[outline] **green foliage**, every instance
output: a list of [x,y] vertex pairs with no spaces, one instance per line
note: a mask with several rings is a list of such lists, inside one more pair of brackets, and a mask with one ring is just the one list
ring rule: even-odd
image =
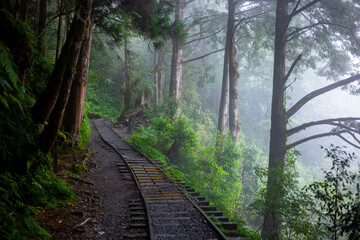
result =
[[[36,223],[34,216],[44,208],[52,208],[62,204],[66,204],[74,200],[74,195],[64,181],[59,180],[49,169],[50,156],[39,159],[36,140],[41,129],[32,122],[30,111],[37,95],[41,92],[45,85],[45,81],[51,71],[52,63],[48,61],[44,57],[37,54],[33,55],[34,39],[29,25],[21,22],[16,22],[16,27],[21,33],[22,38],[15,49],[8,49],[0,40],[0,161],[0,233],[1,239],[49,239],[50,235]],[[24,61],[21,67],[26,68],[26,76],[20,76],[19,67],[15,64],[14,59]],[[37,168],[31,168],[35,162],[41,161]],[[35,67],[30,68],[34,59]],[[16,52],[16,56],[12,57],[12,52]]]
[[84,114],[81,126],[80,127],[79,141],[79,145],[80,149],[84,149],[86,145],[90,140],[91,130],[92,130],[90,122],[87,111],[88,107],[88,105],[86,102],[84,110]]
[[359,239],[360,235],[359,231],[360,227],[360,173],[353,173],[348,170],[352,161],[353,161],[356,155],[348,153],[337,146],[331,145],[329,149],[325,149],[326,155],[327,158],[332,160],[332,166],[330,171],[323,170],[326,178],[322,181],[317,181],[306,187],[307,191],[311,192],[316,200],[316,208],[318,213],[318,223],[322,226],[324,226],[331,232],[333,239],[346,235],[348,239]]
[[33,176],[25,176],[8,172],[3,172],[0,176],[0,234],[3,239],[50,239],[50,235],[36,223],[34,216],[39,213],[40,213],[43,208],[53,208],[59,205],[66,204],[74,200],[74,195],[64,181],[58,179],[53,173],[48,170],[41,169]]
[[12,56],[8,49],[0,42],[0,99],[1,101],[0,105],[3,110],[0,113],[0,157],[1,171],[14,170],[21,172],[26,172],[28,168],[34,160],[36,149],[34,142],[34,137],[36,134],[36,130],[32,123],[28,110],[24,106],[28,105],[31,101],[28,95],[24,95],[24,90],[17,75],[17,69],[12,59]]
[[16,97],[12,94],[16,95],[19,91],[21,86],[16,72],[17,70],[15,65],[12,60],[12,56],[9,50],[6,46],[5,47],[1,41],[0,44],[0,98],[2,106],[7,108],[8,109],[9,109],[8,100]]
[[232,219],[241,220],[238,214],[241,209],[242,182],[240,173],[242,165],[242,155],[241,150],[236,143],[232,141],[230,134],[218,138],[217,147],[201,147],[199,153],[198,159],[195,163],[195,168],[198,170],[193,173],[188,173],[187,178],[202,192],[207,196],[209,200],[213,202]]
[[74,172],[78,174],[88,171],[87,167],[81,164],[76,164],[74,167]]
[[169,15],[171,13],[172,9],[169,5],[166,4],[167,0],[160,0],[158,1],[154,1],[155,6],[151,12],[149,14],[149,23],[146,27],[149,29],[147,31],[150,33],[150,37],[154,40],[158,42],[162,42],[167,35],[171,28],[171,19]]
[[89,73],[88,86],[86,96],[86,102],[87,108],[90,112],[94,114],[98,114],[104,118],[108,120],[115,120],[121,113],[123,106],[123,99],[120,94],[121,90],[120,86],[110,78],[103,78],[107,77],[95,72],[97,70],[91,70],[94,68],[90,68]]
[[182,42],[185,41],[186,37],[185,24],[180,20],[176,19],[173,24],[171,28],[171,34],[173,38],[177,39]]
[[[237,143],[233,143],[230,134],[218,139],[217,148],[210,145],[201,144],[198,134],[204,134],[204,127],[200,126],[199,122],[195,124],[183,116],[173,121],[163,112],[156,108],[152,113],[147,113],[153,116],[148,127],[141,126],[134,132],[130,142],[136,146],[151,158],[155,158],[167,162],[169,167],[175,175],[184,180],[207,198],[212,204],[216,204],[228,216],[232,219],[241,222],[240,214],[241,210],[242,188],[241,174],[242,168],[242,147],[246,144]],[[166,111],[169,115],[172,110],[167,111],[167,107],[159,107]],[[195,125],[199,132],[194,130]]]
[[[287,152],[284,171],[277,169],[270,173],[281,177],[281,189],[275,194],[279,197],[269,204],[275,204],[279,207],[279,212],[274,214],[280,214],[282,217],[281,234],[280,239],[320,239],[324,236],[325,232],[323,228],[319,228],[313,221],[313,208],[314,202],[307,192],[299,189],[298,182],[298,174],[295,169],[295,164],[298,158],[299,153],[297,151]],[[258,192],[258,198],[250,205],[256,215],[262,215],[265,207],[265,198],[266,194],[273,194],[268,191],[274,191],[274,189],[266,189],[266,182],[269,173],[266,167],[260,167],[256,167],[256,174],[262,180],[262,185]]]

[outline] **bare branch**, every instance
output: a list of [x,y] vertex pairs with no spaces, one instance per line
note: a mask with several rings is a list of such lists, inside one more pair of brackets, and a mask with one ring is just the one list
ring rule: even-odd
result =
[[302,53],[300,53],[294,61],[291,66],[288,72],[285,76],[284,81],[283,79],[284,83],[287,81],[295,67],[297,63],[301,60],[302,56]]
[[291,14],[289,15],[293,15],[297,10],[300,4],[301,0],[298,0]]
[[288,34],[288,37],[286,41],[290,41],[303,34],[314,27],[318,26],[319,25],[324,25],[324,23],[322,22],[317,22],[319,23],[315,23],[301,28],[296,28],[296,30]]
[[302,98],[295,104],[286,112],[287,117],[289,118],[293,115],[299,110],[308,102],[314,98],[325,93],[330,91],[334,89],[345,85],[351,83],[360,79],[360,73],[355,75],[348,78],[334,83],[324,87],[316,90],[306,95]]
[[36,38],[40,38],[39,37],[51,23],[62,15],[65,15],[70,14],[74,12],[74,9],[73,9],[63,12],[58,13],[60,14],[55,15],[47,21],[46,25],[43,27],[42,31],[39,32],[36,36]]
[[289,85],[285,87],[285,90],[289,88],[290,86],[296,82],[297,78],[295,78]]
[[345,133],[348,131],[342,130],[344,131],[334,132],[330,132],[314,135],[297,141],[291,144],[289,144],[286,146],[286,150],[290,149],[305,142],[315,139],[330,136],[337,136],[341,134],[341,133]]
[[190,38],[195,37],[199,35],[201,35],[205,33],[207,33],[207,31],[202,31],[198,32],[192,35],[187,36],[187,38]]
[[360,140],[356,137],[354,133],[350,132],[347,133],[352,136],[356,142],[360,145]]
[[[194,27],[199,24],[203,24],[209,22],[210,22],[218,18],[224,16],[222,15],[215,15],[211,16],[207,16],[199,19],[196,19],[184,29],[186,30],[184,31],[188,32]],[[205,19],[209,17],[213,17],[206,20],[202,20]]]
[[318,121],[315,121],[303,124],[299,126],[287,130],[286,133],[287,136],[290,136],[301,131],[306,129],[306,128],[318,125],[326,124],[335,125],[337,126],[342,125],[341,127],[343,127],[343,125],[341,124],[333,123],[337,121],[339,122],[342,121],[353,121],[360,120],[360,117],[345,117],[347,118],[342,118],[326,119]]
[[199,40],[192,50],[187,56],[182,59],[183,62],[187,60],[194,54],[198,47],[201,41],[202,40]]
[[307,4],[299,9],[297,9],[297,6],[295,10],[296,11],[294,11],[290,14],[290,18],[291,18],[305,10],[318,2],[322,1],[320,0],[313,0],[313,1]]
[[355,129],[344,124],[340,123],[329,123],[329,125],[332,125],[338,127],[342,130],[347,130],[349,134],[351,132],[360,134],[360,131],[357,129]]
[[215,53],[225,50],[225,48],[224,48],[217,50],[206,54],[199,57],[198,57],[184,61],[182,62],[185,63],[186,63],[198,60],[206,57]]
[[[185,43],[182,45],[186,45],[196,41],[198,41],[208,38],[217,34],[224,30],[226,27],[226,26],[222,28],[218,31],[214,33],[204,37],[192,40]],[[204,32],[204,31],[200,33],[200,34]]]
[[351,142],[344,137],[339,134],[338,136],[337,134],[337,136],[350,145],[356,148],[360,149],[360,146],[357,145]]

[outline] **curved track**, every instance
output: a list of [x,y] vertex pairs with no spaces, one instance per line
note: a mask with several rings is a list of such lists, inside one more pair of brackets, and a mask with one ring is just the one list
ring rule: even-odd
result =
[[135,238],[142,239],[146,238],[151,239],[226,239],[225,235],[201,212],[199,207],[185,194],[183,190],[166,175],[158,165],[139,151],[128,144],[111,128],[101,120],[100,119],[93,121],[100,134],[102,139],[118,153],[124,161],[124,163],[119,163],[119,169],[123,176],[134,179],[138,187],[144,202],[129,202],[132,215],[133,228],[147,229],[147,234]]

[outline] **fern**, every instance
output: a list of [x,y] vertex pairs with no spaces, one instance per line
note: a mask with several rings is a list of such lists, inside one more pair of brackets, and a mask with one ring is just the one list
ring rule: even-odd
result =
[[1,83],[2,85],[5,84],[4,81],[7,81],[7,87],[12,85],[12,88],[19,89],[18,84],[19,86],[19,80],[16,73],[17,70],[15,64],[13,63],[12,56],[8,48],[1,42],[0,43],[0,65]]
[[[10,97],[12,101],[16,100],[18,102],[16,98],[13,94],[17,95],[16,94],[19,90],[19,81],[18,77],[16,73],[17,70],[15,64],[13,63],[12,56],[8,48],[1,42],[0,43],[0,101],[2,105],[8,109],[9,109],[9,99]],[[18,104],[20,106],[21,106],[19,102]]]

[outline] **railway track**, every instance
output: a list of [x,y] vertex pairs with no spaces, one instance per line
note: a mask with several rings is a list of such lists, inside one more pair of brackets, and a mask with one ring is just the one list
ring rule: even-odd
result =
[[[133,200],[129,200],[129,205],[131,213],[131,226],[138,234],[126,237],[130,239],[190,239],[240,239],[236,233],[237,224],[229,222],[227,218],[222,216],[222,212],[216,211],[216,207],[212,206],[192,188],[179,179],[174,178],[170,179],[167,174],[163,171],[161,162],[157,160],[152,160],[135,148],[126,143],[113,128],[109,126],[100,119],[93,121],[103,141],[113,148],[121,157],[123,161],[117,163],[122,178],[135,181],[142,199]],[[217,219],[218,223],[213,223],[208,216],[212,216]],[[224,233],[217,227],[224,229]]]

